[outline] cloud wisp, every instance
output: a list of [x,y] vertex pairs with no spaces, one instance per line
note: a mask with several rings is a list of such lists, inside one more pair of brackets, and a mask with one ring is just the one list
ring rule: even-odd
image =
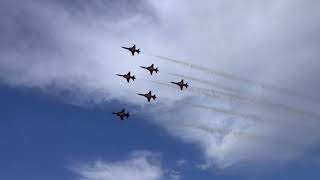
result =
[[138,151],[131,153],[128,159],[114,162],[110,162],[99,160],[93,162],[77,164],[70,168],[78,177],[78,179],[83,180],[120,180],[118,179],[125,180],[159,180],[170,179],[174,180],[179,179],[176,175],[175,178],[171,178],[169,173],[168,175],[164,169],[163,169],[160,162],[161,160],[159,156],[150,152],[144,151]]

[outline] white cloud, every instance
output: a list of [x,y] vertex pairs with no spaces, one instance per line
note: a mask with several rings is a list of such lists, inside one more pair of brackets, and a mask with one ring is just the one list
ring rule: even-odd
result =
[[113,162],[108,162],[100,160],[89,163],[77,165],[71,168],[77,175],[79,179],[84,180],[120,180],[118,179],[125,180],[154,180],[171,179],[170,176],[166,177],[165,171],[162,169],[160,161],[161,159],[156,155],[149,152],[143,151],[138,151],[140,152],[135,152],[131,154],[129,158],[125,160]]
[[[188,143],[196,144],[201,146],[206,165],[216,165],[220,167],[226,167],[243,162],[283,162],[296,159],[311,148],[318,146],[320,136],[318,132],[319,124],[299,124],[299,122],[308,122],[308,118],[289,112],[284,112],[274,108],[246,102],[230,102],[226,99],[210,98],[155,85],[144,81],[152,79],[168,82],[178,78],[167,75],[167,72],[177,72],[203,78],[233,87],[246,94],[267,98],[269,101],[284,102],[290,105],[316,111],[319,105],[289,96],[283,96],[241,83],[206,74],[159,60],[149,55],[155,54],[186,59],[193,63],[228,72],[256,81],[262,81],[316,96],[320,90],[318,66],[319,46],[317,42],[319,22],[318,2],[305,2],[297,0],[270,1],[262,2],[248,0],[239,2],[229,1],[209,1],[193,2],[162,0],[164,1],[140,1],[150,9],[127,13],[122,11],[96,15],[94,6],[86,9],[85,13],[75,13],[62,5],[34,2],[23,5],[14,4],[13,8],[5,3],[0,19],[2,23],[1,27],[3,35],[1,43],[0,78],[3,82],[13,86],[40,87],[45,91],[68,90],[73,93],[74,98],[85,104],[92,101],[102,102],[114,99],[136,105],[146,105],[145,100],[133,94],[153,90],[159,97],[151,108],[145,106],[142,113],[161,114],[161,118],[155,115],[152,121],[167,130],[172,135]],[[266,119],[277,119],[269,123],[262,123],[193,108],[189,104],[204,104],[234,111],[259,114]],[[148,65],[154,62],[160,69],[160,73],[151,78],[144,70],[138,68],[139,65]],[[113,74],[125,73],[130,70],[138,77],[136,83],[128,84]],[[134,44],[142,48],[142,54],[133,57],[119,47]],[[288,125],[280,126],[277,121],[284,120]],[[190,82],[191,86],[204,86],[195,82]],[[118,14],[122,15],[114,19]],[[305,141],[306,136],[309,141]]]

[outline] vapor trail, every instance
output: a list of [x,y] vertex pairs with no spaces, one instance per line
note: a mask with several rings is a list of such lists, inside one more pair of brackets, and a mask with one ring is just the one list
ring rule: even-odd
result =
[[[275,109],[280,109],[297,114],[298,115],[302,115],[306,116],[315,120],[320,120],[320,115],[314,112],[313,112],[297,109],[293,107],[277,103],[271,102],[265,99],[261,99],[256,97],[240,96],[236,94],[233,94],[221,91],[210,89],[194,87],[188,87],[187,91],[213,98],[218,99],[227,100],[231,102],[236,100],[239,101],[244,101],[253,104],[257,104],[269,107]],[[173,88],[177,88],[175,86],[165,83],[154,81],[149,81],[160,85],[161,85]]]
[[297,109],[293,107],[286,105],[269,101],[269,100],[256,97],[242,96],[221,91],[210,89],[203,88],[191,87],[190,90],[192,91],[196,91],[200,92],[203,95],[210,97],[216,97],[225,98],[229,99],[229,101],[239,100],[240,101],[244,101],[249,103],[253,103],[269,107],[275,109],[280,109],[297,114],[298,115],[303,115],[316,120],[320,120],[320,116],[319,114],[314,112]]
[[[278,106],[283,109],[290,111],[293,111],[300,114],[308,114],[308,116],[311,116],[316,117],[320,119],[320,114],[315,113],[313,112],[309,112],[301,110],[285,105],[278,103],[271,102],[265,99],[257,98],[246,95],[247,96],[241,96],[234,94],[231,95],[234,97],[236,96],[239,100],[239,98],[244,98],[252,102],[256,102],[265,105],[274,106]],[[180,77],[181,77],[199,82],[219,88],[223,90],[228,91],[235,93],[243,93],[238,90],[234,88],[225,86],[220,84],[205,80],[195,78],[174,73],[170,73],[168,74]],[[211,89],[207,89],[201,88],[202,90],[211,91],[213,91]],[[222,93],[226,94],[227,93],[222,92],[218,92],[221,93]],[[228,94],[226,95],[230,96],[230,94]],[[214,93],[218,91],[213,92]]]
[[291,90],[279,87],[269,84],[258,82],[248,79],[237,76],[230,73],[220,71],[212,69],[195,64],[173,59],[167,57],[156,55],[151,55],[153,56],[160,59],[164,60],[181,65],[207,73],[212,74],[223,77],[223,78],[236,81],[245,83],[250,84],[257,87],[260,87],[266,90],[271,90],[280,94],[284,94],[293,96],[309,100],[310,101],[320,103],[320,99],[318,98],[313,97]]

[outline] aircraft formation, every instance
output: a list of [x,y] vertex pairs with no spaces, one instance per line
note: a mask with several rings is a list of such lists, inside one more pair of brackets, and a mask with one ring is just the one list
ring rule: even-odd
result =
[[[142,96],[146,98],[148,102],[151,102],[151,100],[156,100],[156,94],[153,94],[152,96],[152,91],[148,91],[150,92],[143,94],[144,93],[139,93],[136,95]],[[156,73],[160,72],[159,71],[158,67],[155,67],[154,63],[149,66],[141,66],[139,67],[148,70],[150,73],[150,75],[153,75],[154,71]],[[120,119],[123,120],[126,118],[127,120],[129,117],[129,112],[126,113],[124,108],[119,112],[112,112],[112,114],[119,116]],[[130,70],[127,74],[115,74],[118,76],[125,78],[128,83],[130,83],[130,80],[134,81],[136,79],[135,75],[131,75],[131,74]],[[136,55],[135,54],[135,53],[139,54],[141,52],[139,48],[137,49],[136,50],[136,45],[131,46],[133,47],[121,47],[131,52],[132,56]],[[183,87],[188,88],[188,83],[184,83],[184,82],[183,78],[180,82],[170,82],[180,87],[181,90],[183,90]]]
[[[262,97],[252,97],[251,94],[247,94],[240,90],[232,86],[221,84],[217,82],[191,76],[169,72],[168,74],[181,79],[165,83],[157,81],[150,81],[153,83],[172,88],[178,88],[182,91],[186,90],[189,86],[183,79],[187,79],[193,82],[199,83],[214,87],[215,88],[199,87],[195,84],[187,90],[188,92],[194,94],[205,97],[237,104],[242,104],[247,103],[252,106],[253,105],[263,106],[271,110],[281,111],[293,113],[294,115],[315,120],[320,120],[320,115],[319,113],[299,108],[279,102],[274,102]],[[270,90],[276,93],[298,97],[305,100],[318,101],[320,104],[320,99],[319,99],[288,89],[244,78],[240,76],[226,72],[209,68],[200,64],[193,64],[188,62],[157,55],[150,55],[170,63],[190,68],[191,69],[196,70],[211,76],[211,75],[218,76],[225,79],[261,88],[264,90]],[[238,111],[228,109],[197,104],[192,104],[192,107],[205,111],[209,111],[233,117],[250,120],[254,122],[270,122],[270,120],[277,122],[280,120],[278,124],[269,124],[279,126],[288,127],[289,123],[277,118],[271,119],[258,114]],[[225,134],[229,133],[230,129],[203,127],[195,127],[210,133],[210,132]],[[140,92],[136,94],[143,97],[150,103],[156,100],[157,96],[150,90],[145,93]],[[139,68],[145,69],[152,77],[160,71],[153,63],[149,66],[140,66]],[[237,136],[243,137],[267,139],[263,136],[258,134],[254,134],[243,132],[236,132]],[[122,108],[121,112],[112,112],[112,114],[117,115],[121,120],[125,120],[129,119],[129,112]],[[126,74],[115,74],[126,79],[129,84],[137,78],[129,72]],[[135,45],[129,48],[125,47],[121,47],[131,52],[132,56],[141,54],[140,48],[138,50]],[[296,123],[291,127],[296,127]],[[185,127],[190,126],[186,124]]]

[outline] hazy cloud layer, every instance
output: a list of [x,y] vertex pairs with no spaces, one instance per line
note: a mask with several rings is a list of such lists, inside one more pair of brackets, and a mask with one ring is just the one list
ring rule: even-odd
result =
[[[268,161],[281,163],[298,158],[313,148],[318,147],[320,138],[318,119],[263,104],[243,102],[231,97],[223,97],[197,91],[181,92],[177,89],[149,82],[149,80],[168,82],[180,79],[169,74],[175,73],[224,85],[238,91],[236,95],[241,97],[252,96],[280,104],[288,105],[303,111],[316,112],[320,106],[317,102],[286,94],[275,93],[260,87],[214,75],[159,59],[151,55],[159,55],[185,61],[255,81],[270,84],[299,92],[308,96],[319,98],[319,43],[320,13],[317,8],[320,2],[296,0],[246,1],[236,2],[232,1],[206,0],[200,2],[170,1],[105,1],[65,3],[61,1],[33,1],[24,4],[17,1],[1,1],[0,24],[0,78],[2,83],[17,87],[38,87],[49,93],[68,91],[73,101],[83,105],[92,102],[99,103],[111,100],[119,100],[125,103],[147,107],[140,111],[151,116],[150,121],[167,129],[170,134],[188,143],[193,143],[202,147],[205,164],[225,167],[241,163],[247,164]],[[160,99],[148,107],[145,99],[134,95],[138,92],[146,92],[152,89]],[[113,75],[117,73],[126,73],[130,70],[138,78],[134,83],[128,84],[121,78]],[[119,47],[135,44],[142,49],[142,54],[134,57]],[[152,77],[138,65],[159,65],[160,73]],[[233,115],[193,107],[192,103],[225,109]],[[272,119],[267,123],[259,123],[235,114],[254,114],[267,120]],[[219,89],[190,79],[189,83],[191,87]],[[255,139],[238,133],[255,134]],[[277,126],[281,120],[285,125]],[[156,116],[161,113],[161,117]]]

